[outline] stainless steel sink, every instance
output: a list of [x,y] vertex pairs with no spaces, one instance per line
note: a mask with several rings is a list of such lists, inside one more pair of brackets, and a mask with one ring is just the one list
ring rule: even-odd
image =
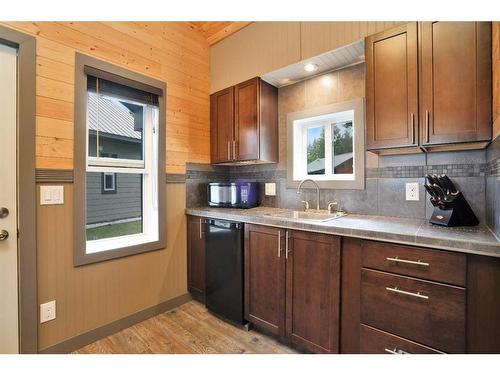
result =
[[268,216],[282,218],[295,219],[306,220],[318,222],[323,222],[335,219],[346,215],[346,212],[338,211],[331,213],[325,210],[312,210],[308,211],[288,211],[282,212],[265,214]]

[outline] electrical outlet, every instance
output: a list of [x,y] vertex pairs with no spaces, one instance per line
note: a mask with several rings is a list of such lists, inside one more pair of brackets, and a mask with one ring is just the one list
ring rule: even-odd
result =
[[275,196],[276,194],[276,183],[265,183],[265,195],[271,196]]
[[419,201],[419,184],[417,183],[406,183],[406,200],[409,201]]
[[56,301],[54,300],[40,305],[40,323],[43,323],[48,321],[53,320],[56,318]]

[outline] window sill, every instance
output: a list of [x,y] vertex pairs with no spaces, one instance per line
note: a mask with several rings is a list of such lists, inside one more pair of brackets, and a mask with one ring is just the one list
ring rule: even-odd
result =
[[[85,249],[75,252],[74,257],[74,266],[76,267],[125,257],[141,254],[148,252],[160,250],[166,250],[166,239],[160,239],[160,240],[149,242],[144,242],[136,244],[130,243],[130,242],[124,247],[115,248],[110,250],[104,250],[87,253]],[[137,236],[126,236],[129,237],[139,237]]]
[[[365,190],[365,179],[363,178],[355,180],[356,179],[342,180],[315,180],[312,178],[318,185],[320,189],[342,189]],[[292,180],[291,176],[287,176],[287,188],[297,188],[302,180]],[[304,185],[304,188],[312,188],[315,186],[311,185]],[[304,179],[311,179],[311,176],[310,176]]]

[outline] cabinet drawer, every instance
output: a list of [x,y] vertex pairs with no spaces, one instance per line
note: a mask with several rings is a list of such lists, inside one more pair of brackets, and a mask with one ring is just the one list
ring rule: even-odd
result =
[[465,349],[465,304],[466,294],[464,288],[450,286],[372,270],[362,269],[361,274],[361,322],[371,326],[446,352],[455,353],[463,353]]
[[462,286],[465,286],[466,278],[466,257],[464,254],[418,248],[371,241],[363,241],[362,252],[362,263],[363,267],[371,268],[384,271],[446,283]]
[[360,350],[361,354],[438,354],[443,353],[436,350],[388,333],[365,325],[361,324],[360,331]]

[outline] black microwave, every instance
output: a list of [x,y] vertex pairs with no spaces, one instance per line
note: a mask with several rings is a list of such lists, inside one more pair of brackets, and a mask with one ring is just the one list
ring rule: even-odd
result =
[[259,186],[258,182],[234,182],[230,183],[209,183],[207,189],[208,205],[212,207],[243,208],[251,208],[259,205]]

